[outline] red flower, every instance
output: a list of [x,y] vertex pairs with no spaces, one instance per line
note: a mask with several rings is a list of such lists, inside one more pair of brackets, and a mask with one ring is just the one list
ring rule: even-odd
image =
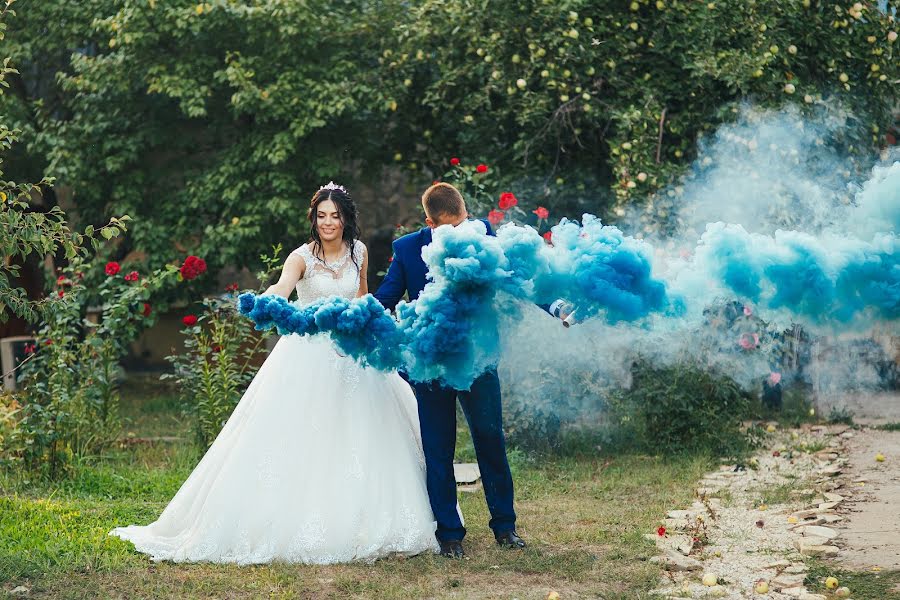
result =
[[544,238],[547,243],[551,243],[552,245],[552,231],[548,231],[544,233],[542,237]]
[[507,210],[517,205],[518,201],[514,194],[510,192],[504,192],[500,194],[498,206],[502,210]]
[[204,259],[191,255],[186,258],[180,269],[181,274],[183,279],[187,280],[191,280],[206,272],[207,266]]
[[234,292],[238,291],[239,287],[237,283],[234,282],[226,286],[225,290],[227,291],[225,292]]
[[152,311],[152,306],[148,303],[144,303],[143,305],[143,309],[142,313],[144,317],[149,317]]
[[59,298],[63,298],[64,296],[64,292],[63,290],[59,290],[58,292],[58,296]]
[[36,348],[34,343],[29,343],[24,346],[24,353],[27,354],[31,354],[35,352]]
[[502,222],[505,217],[505,213],[501,211],[497,210],[491,210],[488,214],[487,218],[490,223],[495,226]]
[[664,526],[660,526],[657,530],[657,535],[661,537],[665,536],[666,534],[666,529]]
[[539,206],[536,210],[532,211],[539,219],[547,219],[549,216],[549,210],[544,207]]
[[127,281],[131,282],[136,281],[139,279],[139,275],[137,271],[132,271],[124,276],[124,280]]
[[47,346],[54,344],[52,343],[54,342],[50,339],[48,339],[43,343]]
[[121,267],[118,262],[108,262],[105,267],[105,273],[109,276],[114,276],[119,273]]
[[222,347],[218,344],[214,344],[211,349],[213,351],[211,352],[217,353],[221,351],[222,349]]
[[194,315],[188,315],[182,318],[183,324],[188,327],[191,327],[197,324],[198,318]]
[[477,165],[476,170],[479,173],[486,173],[488,170],[488,166],[484,164],[481,164]]
[[453,166],[458,166],[460,163],[460,159],[456,157],[452,157],[450,160],[450,164]]
[[62,275],[58,277],[57,282],[57,286],[61,286],[70,284],[70,283],[64,275]]

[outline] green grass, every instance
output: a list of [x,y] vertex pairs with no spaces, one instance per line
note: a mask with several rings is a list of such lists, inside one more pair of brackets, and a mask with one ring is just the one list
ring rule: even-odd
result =
[[900,431],[900,422],[891,422],[887,423],[873,426],[872,428],[887,431]]
[[[141,382],[123,390],[124,438],[180,438],[174,442],[122,443],[102,457],[76,465],[70,478],[54,482],[34,480],[24,473],[0,474],[0,589],[7,591],[20,584],[31,588],[31,597],[60,598],[126,597],[131,598],[297,598],[543,598],[552,589],[564,597],[647,598],[658,582],[659,569],[645,560],[656,550],[642,535],[655,529],[667,510],[691,503],[694,484],[714,463],[703,457],[660,458],[631,454],[600,454],[591,444],[571,444],[565,454],[534,456],[512,448],[509,453],[515,480],[519,531],[531,544],[523,553],[496,548],[487,525],[488,513],[482,492],[461,494],[460,502],[468,523],[467,561],[451,561],[430,555],[380,561],[373,565],[304,566],[280,564],[257,566],[153,564],[124,541],[106,535],[116,525],[151,522],[157,517],[200,458],[192,443],[190,420],[181,415],[171,390]],[[464,420],[460,418],[457,458],[474,461],[474,453]]]
[[[795,493],[798,488],[798,482],[794,479],[783,484],[775,486],[762,486],[756,493],[758,498],[754,502],[755,505],[769,505],[771,506],[784,504],[801,499]],[[815,497],[816,493],[812,492],[807,496],[810,498]],[[808,498],[805,495],[803,499]]]
[[831,597],[831,593],[825,587],[825,579],[830,576],[836,577],[839,581],[839,585],[848,587],[851,592],[851,597],[856,600],[883,600],[900,599],[900,571],[860,572],[844,570],[825,562],[815,561],[810,563],[810,569],[806,581],[806,585],[810,591]]

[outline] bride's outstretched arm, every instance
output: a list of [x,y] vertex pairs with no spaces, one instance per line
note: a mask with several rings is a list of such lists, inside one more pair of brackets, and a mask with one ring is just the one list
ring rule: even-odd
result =
[[305,272],[305,263],[302,257],[295,253],[291,253],[287,258],[284,265],[278,282],[266,289],[264,295],[274,294],[279,295],[285,298],[289,298],[297,283],[303,276]]
[[368,260],[368,255],[367,248],[364,252],[362,265],[360,269],[360,283],[358,292],[356,297],[361,297],[369,293],[367,280]]

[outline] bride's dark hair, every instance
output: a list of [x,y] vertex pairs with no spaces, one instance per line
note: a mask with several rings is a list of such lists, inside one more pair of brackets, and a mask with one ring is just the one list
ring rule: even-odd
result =
[[317,226],[317,216],[319,204],[330,199],[334,203],[338,210],[343,228],[343,240],[348,246],[352,262],[359,270],[362,266],[357,264],[354,252],[355,242],[359,239],[361,232],[359,224],[359,217],[357,208],[349,193],[341,189],[319,189],[312,198],[308,214],[308,218],[310,222],[310,237],[313,242],[313,255],[325,262],[325,256]]

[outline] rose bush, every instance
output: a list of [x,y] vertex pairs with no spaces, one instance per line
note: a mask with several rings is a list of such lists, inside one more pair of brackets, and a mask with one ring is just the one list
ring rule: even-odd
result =
[[[244,392],[258,369],[257,364],[264,354],[265,340],[273,335],[272,331],[255,331],[252,322],[239,314],[235,307],[240,287],[235,283],[227,285],[224,294],[205,298],[199,301],[200,309],[199,314],[188,314],[183,317],[184,351],[166,357],[174,372],[162,375],[162,379],[176,381],[182,406],[194,421],[194,430],[198,445],[203,451],[212,443]],[[263,285],[256,293],[262,293],[271,277],[281,269],[281,245],[274,247],[272,254],[262,258],[266,268],[256,275]],[[183,274],[187,265],[188,276],[199,269],[201,259],[189,256],[179,272]]]

